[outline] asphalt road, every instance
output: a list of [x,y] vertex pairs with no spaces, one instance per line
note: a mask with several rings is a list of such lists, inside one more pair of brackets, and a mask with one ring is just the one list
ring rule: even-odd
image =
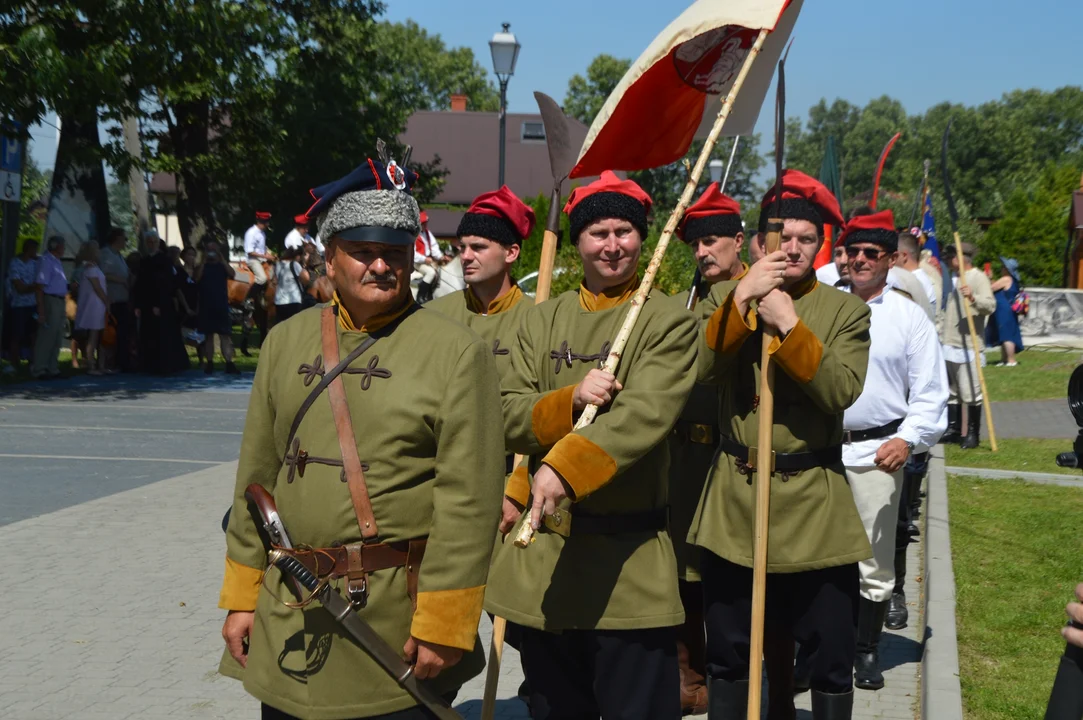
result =
[[178,376],[163,379],[136,376],[82,377],[44,383],[30,383],[0,390],[0,526],[237,459],[252,377],[229,378],[219,375],[208,378],[195,370]]

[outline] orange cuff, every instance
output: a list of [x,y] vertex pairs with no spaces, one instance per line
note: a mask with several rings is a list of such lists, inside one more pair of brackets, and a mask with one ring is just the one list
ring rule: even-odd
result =
[[263,570],[241,564],[227,557],[225,565],[225,574],[220,594],[218,607],[226,610],[243,611],[254,611],[263,577]]
[[551,446],[570,433],[574,427],[573,418],[573,398],[576,385],[570,385],[545,394],[534,406],[532,413],[532,430],[540,446]]
[[819,369],[823,353],[823,346],[820,340],[800,319],[797,324],[780,344],[776,337],[770,348],[771,356],[792,379],[805,385],[814,378]]
[[512,472],[507,481],[504,495],[525,507],[527,506],[531,488],[529,480],[529,475],[526,465],[520,465]]
[[746,317],[742,317],[738,311],[734,298],[734,292],[731,292],[723,303],[712,315],[708,321],[706,328],[706,339],[708,346],[721,354],[730,354],[736,352],[747,338],[754,332],[757,326],[757,320],[755,314],[750,310]]
[[569,434],[554,446],[542,461],[553,468],[570,486],[577,502],[609,483],[617,472],[616,462],[601,448],[580,434]]
[[411,635],[419,640],[469,651],[474,648],[484,597],[485,585],[472,588],[419,592],[417,596],[417,608],[412,618]]

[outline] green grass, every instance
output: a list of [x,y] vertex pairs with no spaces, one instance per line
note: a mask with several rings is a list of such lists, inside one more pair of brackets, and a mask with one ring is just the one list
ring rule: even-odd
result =
[[1066,399],[1068,380],[1073,370],[1081,362],[1079,351],[1063,352],[1031,349],[1017,355],[1018,366],[1010,368],[992,366],[1002,358],[999,352],[991,352],[986,356],[988,365],[983,369],[989,396],[994,402],[1057,399]]
[[955,570],[960,674],[965,716],[968,720],[1021,720],[1042,718],[1064,643],[1058,631],[1065,622],[1064,608],[1081,576],[1083,542],[1078,523],[1083,514],[1083,493],[1073,488],[1028,484],[1018,481],[987,481],[951,475],[948,482],[953,562]]
[[1039,439],[998,439],[999,452],[993,454],[986,440],[977,448],[964,451],[954,444],[945,445],[945,463],[950,466],[983,468],[1029,472],[1039,472],[1063,474],[1071,474],[1075,471],[1057,466],[1054,460],[1058,454],[1072,450],[1072,440],[1043,438]]

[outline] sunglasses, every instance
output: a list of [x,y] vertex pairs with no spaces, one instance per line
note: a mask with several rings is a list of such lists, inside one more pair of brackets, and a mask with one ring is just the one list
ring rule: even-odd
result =
[[846,250],[847,257],[852,259],[857,257],[859,254],[863,254],[865,258],[871,261],[877,261],[881,256],[886,255],[886,251],[875,248],[864,248],[848,247]]

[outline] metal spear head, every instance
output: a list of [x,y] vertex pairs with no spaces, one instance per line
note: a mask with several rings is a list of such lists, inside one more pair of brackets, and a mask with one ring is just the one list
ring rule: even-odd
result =
[[534,92],[538,104],[545,131],[554,188],[558,188],[574,166],[577,159],[579,148],[572,140],[568,119],[558,104],[549,96],[540,92]]

